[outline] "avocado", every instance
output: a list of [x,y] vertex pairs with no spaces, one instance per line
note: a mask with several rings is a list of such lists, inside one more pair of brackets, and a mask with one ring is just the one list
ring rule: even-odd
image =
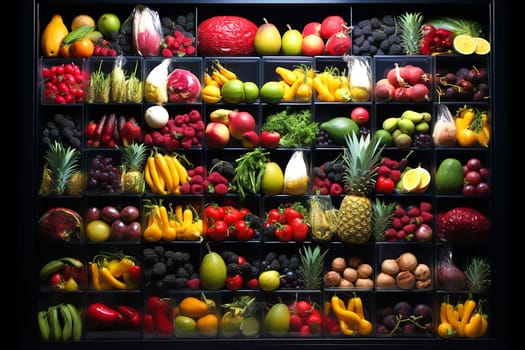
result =
[[435,188],[437,194],[452,194],[461,193],[464,182],[464,175],[461,162],[457,159],[453,158],[447,158],[442,161],[438,167],[435,178]]
[[353,120],[347,117],[335,117],[325,122],[321,123],[320,129],[326,131],[332,140],[339,145],[344,146],[346,145],[345,135],[352,133],[359,133],[359,125]]

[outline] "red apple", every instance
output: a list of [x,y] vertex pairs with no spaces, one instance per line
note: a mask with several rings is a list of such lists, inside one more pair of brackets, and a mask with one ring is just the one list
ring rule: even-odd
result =
[[389,83],[387,79],[381,79],[376,85],[374,91],[374,96],[377,101],[390,101],[394,99],[395,94],[395,90],[394,86]]
[[208,147],[215,148],[222,148],[227,145],[230,139],[230,132],[227,126],[221,123],[217,122],[210,122],[206,127],[204,135],[205,137],[205,141]]
[[275,148],[279,145],[280,139],[280,135],[278,132],[272,131],[262,131],[260,137],[261,145],[266,148]]
[[314,34],[320,36],[320,33],[321,23],[317,22],[310,22],[305,25],[302,31],[302,34],[303,38],[311,34]]
[[302,45],[302,51],[305,56],[312,56],[321,55],[324,53],[325,49],[325,44],[322,38],[319,36],[315,34],[310,34],[303,38]]
[[228,126],[230,133],[232,137],[238,140],[242,140],[244,132],[255,130],[256,122],[252,114],[248,113],[250,112],[234,110],[228,114],[229,123]]
[[254,148],[258,146],[260,140],[259,136],[256,131],[252,130],[248,131],[247,131],[243,134],[242,141],[243,146],[247,148]]
[[366,125],[369,119],[369,113],[367,109],[363,107],[357,107],[352,110],[350,115],[351,119],[355,121],[358,125]]

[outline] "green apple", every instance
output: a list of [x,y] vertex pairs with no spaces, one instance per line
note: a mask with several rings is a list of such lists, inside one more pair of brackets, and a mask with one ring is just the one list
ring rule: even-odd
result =
[[302,43],[303,37],[301,33],[297,29],[293,29],[287,24],[288,30],[282,35],[282,51],[284,55],[292,56],[295,55],[302,55]]
[[97,23],[98,31],[100,31],[105,37],[109,39],[116,35],[120,31],[121,24],[120,20],[118,16],[112,13],[104,13],[98,18]]

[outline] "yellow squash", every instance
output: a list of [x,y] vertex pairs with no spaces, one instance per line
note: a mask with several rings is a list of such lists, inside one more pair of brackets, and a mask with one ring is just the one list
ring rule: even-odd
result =
[[45,57],[57,57],[60,51],[60,47],[64,38],[69,32],[65,24],[64,24],[62,16],[56,13],[51,19],[44,29],[41,36],[41,46],[42,52]]

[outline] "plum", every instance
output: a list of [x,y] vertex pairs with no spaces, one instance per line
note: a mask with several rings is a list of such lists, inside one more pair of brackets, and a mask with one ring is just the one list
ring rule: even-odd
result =
[[418,319],[418,323],[422,325],[432,321],[432,308],[429,306],[425,304],[421,303],[414,305],[413,312],[414,316],[418,317],[421,316],[421,317],[422,318]]
[[398,322],[398,318],[393,314],[388,314],[383,318],[382,322],[384,326],[387,330],[391,331],[396,328]]
[[402,317],[408,317],[413,314],[413,308],[411,304],[406,301],[398,301],[393,307],[393,313]]

